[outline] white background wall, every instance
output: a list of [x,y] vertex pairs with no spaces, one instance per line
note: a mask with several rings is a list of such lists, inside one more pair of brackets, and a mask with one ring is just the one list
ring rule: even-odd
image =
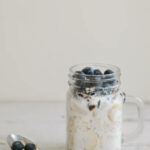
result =
[[110,63],[119,66],[122,71],[122,88],[125,91],[139,96],[146,100],[150,99],[149,91],[150,87],[150,0],[63,0],[0,0],[0,100],[64,100],[67,87],[67,79],[68,67],[76,63],[89,62],[97,62]]

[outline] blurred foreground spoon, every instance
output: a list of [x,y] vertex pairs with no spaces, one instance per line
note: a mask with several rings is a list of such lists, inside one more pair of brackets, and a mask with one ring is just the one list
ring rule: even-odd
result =
[[20,135],[13,134],[9,134],[11,135],[8,135],[7,140],[7,142],[9,146],[12,150],[24,150],[22,149],[29,150],[40,150],[37,146],[37,145],[27,138]]

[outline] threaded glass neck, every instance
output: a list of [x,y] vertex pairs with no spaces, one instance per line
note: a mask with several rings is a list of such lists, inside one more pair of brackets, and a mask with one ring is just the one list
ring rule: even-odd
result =
[[118,91],[120,87],[120,69],[117,67],[112,65],[100,64],[77,64],[79,65],[72,66],[69,70],[69,80],[68,82],[70,87],[78,91],[81,91],[88,94],[94,91],[101,92],[105,93],[110,94],[115,91]]

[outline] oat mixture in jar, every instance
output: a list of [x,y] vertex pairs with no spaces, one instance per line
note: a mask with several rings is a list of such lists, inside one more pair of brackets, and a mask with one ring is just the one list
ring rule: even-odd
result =
[[123,97],[120,91],[120,74],[119,69],[112,66],[101,66],[97,65],[87,66],[78,65],[70,68],[69,79],[69,83],[70,87],[67,94],[67,150],[121,150],[121,133],[122,111]]
[[[142,110],[143,102],[139,97],[127,95],[121,92],[120,87],[120,69],[116,66],[101,64],[83,64],[81,65],[77,65],[70,68],[69,73],[69,89],[67,93],[67,150],[121,150],[121,146],[122,142],[127,142],[132,140],[136,138],[141,132],[143,128],[143,115]],[[137,128],[128,134],[122,136],[122,115],[123,109],[122,109],[124,102],[129,102],[137,105],[138,123]],[[126,99],[129,98],[129,100]]]

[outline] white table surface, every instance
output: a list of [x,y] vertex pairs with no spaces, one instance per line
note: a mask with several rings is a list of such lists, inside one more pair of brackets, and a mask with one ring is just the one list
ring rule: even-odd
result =
[[[66,123],[65,106],[65,102],[61,102],[57,101],[53,102],[46,102],[42,101],[40,102],[0,102],[0,150],[9,150],[9,148],[6,142],[6,138],[8,134],[13,133],[21,134],[22,135],[27,137],[31,139],[35,142],[38,143],[39,147],[44,150],[64,150],[65,146],[65,141],[66,133],[65,129]],[[123,145],[123,150],[150,150],[150,105],[146,104],[144,107],[144,130],[141,136],[132,142],[127,144]],[[125,132],[129,132],[135,128],[136,124],[136,110],[132,105],[129,105],[124,108],[128,107],[128,108],[124,114],[124,128]]]

